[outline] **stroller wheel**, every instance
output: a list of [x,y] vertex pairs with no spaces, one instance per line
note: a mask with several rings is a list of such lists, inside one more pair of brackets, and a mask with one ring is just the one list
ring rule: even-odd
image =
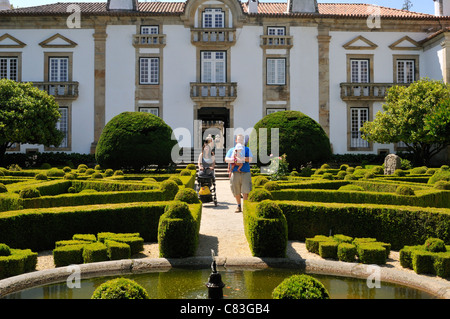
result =
[[215,198],[214,203],[214,204],[216,208],[218,204],[216,199]]

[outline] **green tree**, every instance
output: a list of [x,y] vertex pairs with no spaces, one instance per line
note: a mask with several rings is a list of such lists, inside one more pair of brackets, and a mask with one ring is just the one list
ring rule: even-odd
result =
[[389,89],[382,112],[377,113],[374,121],[365,123],[362,129],[364,139],[370,142],[387,143],[393,143],[404,142],[409,152],[413,153],[415,165],[429,165],[431,158],[450,145],[450,86],[441,81],[437,81],[424,78],[408,86],[394,86]]
[[19,83],[11,80],[1,79],[0,82],[0,163],[3,163],[4,157],[6,150],[16,143],[21,144],[42,144],[47,147],[60,145],[63,139],[63,133],[56,128],[56,124],[61,116],[59,112],[59,106],[53,97],[35,87],[30,83]]

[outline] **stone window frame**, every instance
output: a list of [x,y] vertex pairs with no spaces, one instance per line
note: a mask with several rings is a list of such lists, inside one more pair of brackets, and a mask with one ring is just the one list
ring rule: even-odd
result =
[[415,54],[417,55],[393,55],[393,83],[398,83],[397,78],[398,80],[398,76],[397,71],[398,73],[397,65],[398,67],[397,61],[400,60],[413,60],[415,61],[414,66],[414,81],[418,81],[420,78],[420,55]]
[[347,83],[351,83],[352,75],[351,70],[352,72],[351,65],[351,61],[354,60],[368,60],[369,62],[369,82],[367,83],[374,83],[374,54],[348,54],[346,55],[347,65]]
[[351,114],[351,110],[355,108],[363,108],[368,109],[368,121],[373,121],[373,102],[347,102],[347,151],[351,152],[360,151],[373,151],[373,144],[372,142],[368,142],[368,147],[352,147],[351,144],[351,136],[352,132],[351,129],[352,121]]
[[[138,60],[138,77],[137,81],[138,80],[137,84],[140,86],[159,86],[161,83],[161,57],[158,55],[139,55]],[[144,59],[157,59],[158,61],[158,79],[156,83],[150,83],[152,82],[146,83],[142,83],[141,80],[141,60]],[[149,80],[150,78],[150,72],[149,74]]]
[[59,105],[60,104],[59,108],[67,108],[67,146],[65,147],[44,147],[44,151],[71,151],[72,149],[72,104],[71,102],[67,102],[61,103],[60,101]]
[[68,58],[68,82],[72,82],[73,80],[73,52],[44,52],[44,80],[45,82],[49,82],[49,75],[50,71],[49,70],[50,62],[49,62],[51,58]]
[[17,58],[17,82],[21,82],[22,80],[22,52],[0,52],[0,58]]
[[[265,72],[264,76],[265,80],[265,85],[271,87],[277,87],[275,86],[286,87],[288,84],[288,68],[289,70],[288,61],[288,57],[286,56],[277,56],[267,55],[265,58],[265,64],[264,68]],[[284,60],[284,82],[283,84],[275,83],[269,83],[268,78],[268,64],[269,60]]]

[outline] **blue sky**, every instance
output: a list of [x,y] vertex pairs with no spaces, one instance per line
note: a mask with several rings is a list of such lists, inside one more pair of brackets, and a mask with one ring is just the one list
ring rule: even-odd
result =
[[[363,1],[355,0],[319,0],[318,3],[367,3],[382,6],[394,8],[401,9],[404,2],[404,0],[361,0]],[[102,2],[106,2],[106,0],[88,1],[90,0],[23,0],[10,0],[10,3],[16,7],[24,7],[40,5],[53,3],[60,2]],[[413,11],[431,14],[435,13],[434,12],[434,4],[433,0],[412,0],[413,8],[412,6],[411,11]],[[284,2],[288,0],[262,0],[262,2]],[[172,1],[170,0],[162,0],[165,1]],[[181,0],[174,0],[177,1],[183,1]]]

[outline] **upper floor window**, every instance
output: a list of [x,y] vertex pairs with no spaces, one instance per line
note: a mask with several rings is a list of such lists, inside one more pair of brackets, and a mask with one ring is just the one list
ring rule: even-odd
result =
[[415,81],[415,60],[397,60],[397,83],[404,83],[409,84]]
[[140,58],[140,84],[150,84],[155,85],[159,84],[159,58]]
[[65,82],[69,81],[69,58],[67,57],[50,57],[49,60],[49,75],[48,77],[50,82]]
[[150,34],[148,35],[155,34],[159,34],[159,26],[141,26],[141,34],[145,35],[146,34]]
[[268,27],[267,32],[268,35],[281,36],[282,36],[286,35],[286,31],[285,27]]
[[203,13],[203,28],[224,28],[225,24],[225,16],[224,12],[220,9],[216,9],[210,8],[205,10]]
[[370,73],[369,69],[370,65],[370,61],[367,59],[351,59],[351,82],[354,83],[369,83],[370,81]]
[[286,59],[284,58],[268,58],[267,61],[267,85],[285,85],[286,83]]
[[0,57],[0,79],[7,79],[15,81],[18,81],[18,58],[16,57]]
[[201,81],[204,83],[226,83],[226,52],[222,51],[203,51],[201,57]]

